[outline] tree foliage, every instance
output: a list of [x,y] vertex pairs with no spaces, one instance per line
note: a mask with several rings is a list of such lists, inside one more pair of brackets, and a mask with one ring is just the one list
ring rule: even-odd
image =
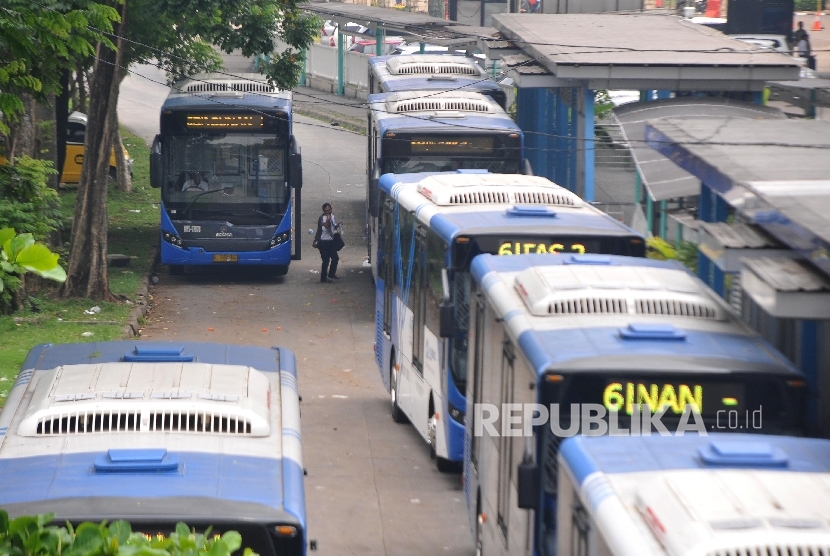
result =
[[90,0],[42,0],[36,3],[29,0],[4,0],[0,5],[0,110],[3,116],[0,120],[0,134],[9,134],[9,124],[15,122],[24,109],[20,94],[25,92],[34,95],[37,100],[45,101],[49,92],[57,90],[61,69],[68,67],[73,67],[77,60],[94,55],[96,42],[101,41],[110,42],[101,32],[112,30],[112,22],[117,20],[119,14],[114,9]]
[[48,176],[56,174],[50,162],[22,156],[17,158],[15,166],[7,165],[0,166],[0,228],[14,228],[21,233],[30,233],[38,240],[44,240],[61,225],[60,211],[57,207],[58,196],[56,191],[48,186]]
[[4,309],[10,305],[13,295],[21,285],[21,277],[29,271],[49,280],[60,282],[66,281],[66,274],[64,270],[59,264],[59,255],[51,252],[45,245],[36,242],[32,234],[17,234],[13,228],[2,228],[0,232],[0,308]]
[[[228,53],[238,49],[245,56],[265,55],[268,61],[262,67],[262,71],[274,85],[287,90],[297,86],[303,65],[301,51],[311,44],[319,28],[319,19],[301,10],[304,0],[249,0],[242,2],[235,0],[129,0],[128,16],[129,39],[124,47],[125,65],[135,62],[157,64],[168,73],[171,81],[198,73],[220,69],[222,64],[213,46]],[[290,47],[282,52],[275,52],[275,36]]]
[[[204,533],[197,533],[182,522],[177,524],[174,532],[166,536],[149,536],[139,532],[133,532],[128,522],[119,520],[110,524],[85,522],[74,528],[69,523],[64,527],[49,525],[54,519],[53,513],[34,516],[23,516],[10,520],[7,512],[0,510],[0,554],[17,556],[230,556],[242,546],[242,537],[237,531],[228,531],[220,536],[211,534],[210,528]],[[257,556],[247,547],[244,551],[244,556]]]

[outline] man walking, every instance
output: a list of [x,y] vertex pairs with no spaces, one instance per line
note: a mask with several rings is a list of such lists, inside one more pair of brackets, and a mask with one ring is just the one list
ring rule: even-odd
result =
[[339,256],[334,241],[334,236],[337,232],[337,222],[332,211],[332,206],[329,202],[322,205],[323,214],[318,219],[317,229],[314,241],[312,245],[319,249],[322,262],[321,271],[321,282],[331,282],[335,279],[339,279],[336,273],[339,260]]

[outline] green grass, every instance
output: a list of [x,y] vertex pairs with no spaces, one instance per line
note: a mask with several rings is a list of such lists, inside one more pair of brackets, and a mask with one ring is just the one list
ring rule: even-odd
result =
[[[29,308],[13,315],[0,316],[0,389],[0,406],[2,406],[27,353],[33,346],[43,343],[55,343],[105,341],[119,339],[134,305],[126,303],[108,303],[81,299],[57,300],[58,287],[48,283],[38,292],[28,292],[36,310]],[[108,195],[108,252],[131,256],[130,267],[109,267],[109,282],[111,291],[135,302],[135,294],[152,266],[154,250],[158,241],[159,193],[149,185],[149,150],[143,140],[122,129],[123,141],[134,160],[132,192],[122,192],[111,186]],[[76,195],[74,187],[60,191],[61,209],[65,217],[71,223]],[[83,313],[95,305],[101,308],[100,313],[93,315]],[[68,231],[63,235],[68,239]],[[82,334],[91,332],[92,336]]]

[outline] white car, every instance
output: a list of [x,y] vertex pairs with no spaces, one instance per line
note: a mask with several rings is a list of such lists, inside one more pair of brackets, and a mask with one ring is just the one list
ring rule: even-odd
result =
[[778,52],[789,55],[792,53],[787,41],[787,37],[783,35],[765,34],[741,34],[737,35],[727,35],[731,38]]
[[[345,30],[351,33],[357,33],[364,36],[360,37],[350,34],[345,37],[344,46],[347,50],[358,41],[364,39],[373,39],[373,33],[368,27],[354,23],[348,23],[344,26]],[[337,47],[338,27],[336,23],[330,20],[325,22],[321,30],[320,44],[333,47]]]

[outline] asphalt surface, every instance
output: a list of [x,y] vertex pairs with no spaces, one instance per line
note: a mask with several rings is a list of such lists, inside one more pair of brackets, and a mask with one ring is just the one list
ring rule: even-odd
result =
[[[325,122],[297,115],[293,129],[302,148],[304,173],[302,224],[303,260],[293,262],[287,276],[278,279],[236,269],[190,273],[182,277],[169,277],[165,268],[159,269],[159,282],[151,291],[153,302],[141,339],[174,339],[288,347],[297,354],[302,417],[303,449],[310,539],[317,539],[320,555],[469,555],[474,553],[459,474],[439,474],[426,444],[411,426],[393,423],[390,413],[390,402],[373,359],[374,325],[374,290],[370,269],[364,266],[365,147],[366,137]],[[319,282],[320,259],[306,231],[315,226],[322,202],[332,202],[336,216],[345,224],[346,248],[341,252],[340,281],[328,284]],[[122,123],[149,141],[158,131],[158,111],[164,97],[157,85],[130,78],[123,85],[118,109]],[[307,102],[326,102],[318,97]]]

